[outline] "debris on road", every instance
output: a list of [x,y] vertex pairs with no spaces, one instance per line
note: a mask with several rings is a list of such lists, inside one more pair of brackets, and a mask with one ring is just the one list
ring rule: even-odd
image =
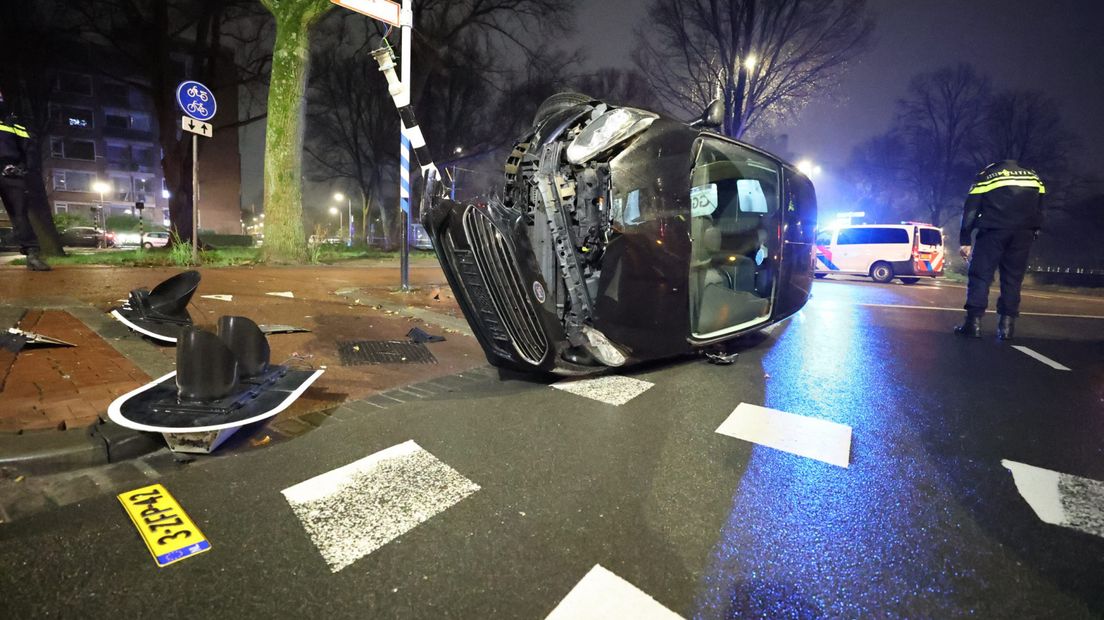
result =
[[406,335],[410,340],[416,343],[441,342],[445,341],[447,339],[442,336],[430,334],[418,327],[413,327]]
[[201,295],[201,298],[208,299],[230,302],[234,301],[233,300],[233,295],[217,294],[210,295]]
[[293,292],[289,291],[282,292],[269,292],[265,295],[274,296],[288,298],[294,298]]

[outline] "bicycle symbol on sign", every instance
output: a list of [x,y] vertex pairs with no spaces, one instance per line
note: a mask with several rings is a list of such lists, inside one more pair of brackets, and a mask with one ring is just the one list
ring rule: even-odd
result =
[[[209,97],[207,92],[198,90],[197,85],[192,85],[187,91],[187,96],[194,98],[198,97],[202,102],[207,102]],[[190,110],[193,111],[198,111],[196,110]]]
[[[201,102],[197,101],[191,101],[187,106],[187,110],[190,112],[199,114],[202,116],[207,116],[208,112],[205,106]],[[201,97],[204,99],[206,97]]]

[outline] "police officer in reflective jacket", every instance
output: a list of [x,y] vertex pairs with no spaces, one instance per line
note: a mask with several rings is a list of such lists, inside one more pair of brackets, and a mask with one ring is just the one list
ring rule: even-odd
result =
[[50,271],[50,266],[39,257],[39,244],[27,215],[27,204],[30,197],[27,186],[26,177],[29,173],[27,162],[27,149],[30,141],[28,132],[6,108],[2,93],[0,93],[0,199],[11,220],[15,240],[26,257],[28,269],[35,271]]
[[966,337],[981,337],[980,321],[988,305],[989,289],[996,270],[1000,270],[1000,296],[997,303],[998,320],[997,339],[1007,340],[1013,337],[1016,318],[1019,314],[1021,287],[1027,266],[1030,249],[1043,223],[1042,196],[1047,192],[1044,184],[1034,171],[1023,167],[1012,159],[989,165],[977,176],[965,203],[960,235],[963,257],[969,260],[967,297],[965,307],[967,315],[963,324],[955,327],[955,333]]

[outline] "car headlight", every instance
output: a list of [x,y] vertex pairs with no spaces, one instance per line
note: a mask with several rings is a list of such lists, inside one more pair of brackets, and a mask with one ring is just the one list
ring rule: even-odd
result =
[[617,108],[603,114],[586,126],[567,148],[566,157],[570,163],[578,165],[590,160],[599,153],[636,135],[651,125],[659,116],[652,113],[630,108]]

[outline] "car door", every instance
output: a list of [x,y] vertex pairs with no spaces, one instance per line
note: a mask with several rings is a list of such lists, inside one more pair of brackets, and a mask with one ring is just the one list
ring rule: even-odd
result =
[[863,265],[865,258],[865,252],[864,247],[866,230],[861,228],[843,227],[838,231],[833,256],[833,260],[839,271],[847,273],[865,273]]

